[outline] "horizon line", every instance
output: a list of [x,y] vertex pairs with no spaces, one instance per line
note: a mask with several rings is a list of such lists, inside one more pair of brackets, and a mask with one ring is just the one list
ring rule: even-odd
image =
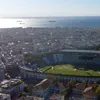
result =
[[85,15],[87,16],[83,15],[85,16],[81,15],[77,15],[79,16],[12,16],[0,17],[1,18],[36,18],[49,17],[47,18],[52,17],[100,17],[100,15]]

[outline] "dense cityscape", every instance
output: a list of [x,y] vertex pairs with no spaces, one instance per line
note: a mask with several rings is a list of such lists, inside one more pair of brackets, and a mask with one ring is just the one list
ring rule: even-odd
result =
[[0,3],[0,100],[100,100],[100,0],[1,0]]
[[4,29],[0,29],[0,52],[2,57],[1,58],[1,67],[5,67],[5,63],[7,67],[5,68],[12,67],[13,64],[16,68],[16,66],[21,65],[21,62],[23,58],[22,54],[29,55],[35,55],[43,53],[50,52],[58,51],[64,49],[94,49],[99,50],[100,40],[100,33],[99,35],[100,29],[98,28],[8,28]]
[[[63,76],[55,75],[55,71],[53,74],[49,73],[50,74],[44,73],[48,70],[47,68],[52,69],[54,65],[60,64],[61,68],[69,70],[71,66],[70,67],[63,65],[61,66],[61,64],[66,63],[68,64],[68,62],[61,62],[64,61],[69,61],[73,59],[78,59],[76,58],[72,58],[76,56],[72,56],[70,55],[78,54],[79,51],[79,55],[82,56],[82,60],[84,58],[84,62],[82,62],[86,64],[86,63],[90,64],[93,60],[94,58],[94,65],[96,61],[95,70],[96,66],[100,66],[98,62],[100,57],[98,51],[94,52],[95,50],[99,50],[100,40],[100,28],[58,28],[60,27],[52,28],[34,28],[28,27],[30,28],[4,28],[6,29],[1,28],[0,31],[0,83],[0,100],[99,100],[100,92],[100,85],[99,70],[98,72],[94,72],[88,71],[87,75],[92,77],[88,78],[87,76],[83,77],[80,76],[82,75],[76,76],[77,77],[67,75]],[[67,55],[65,54],[55,54],[59,51],[64,50],[66,49],[70,51]],[[52,65],[52,67],[47,67],[43,72],[39,71],[42,65],[44,67]],[[76,70],[81,72],[85,70],[86,69],[80,68],[78,69],[76,68],[70,70]],[[89,57],[83,57],[85,52],[88,52],[87,54]],[[93,73],[94,77],[88,74],[91,73],[89,72]],[[89,50],[91,50],[92,48],[92,52],[89,53],[88,49]],[[80,51],[83,49],[88,50],[86,51]],[[47,57],[46,56],[45,54],[51,55]],[[50,53],[55,53],[53,55]],[[80,63],[78,60],[76,61]],[[75,50],[77,51],[72,51]],[[89,61],[92,60],[91,62]],[[20,69],[22,68],[23,70]]]

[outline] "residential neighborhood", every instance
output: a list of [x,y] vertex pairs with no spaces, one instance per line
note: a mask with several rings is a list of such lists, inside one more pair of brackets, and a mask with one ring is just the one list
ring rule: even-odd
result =
[[0,98],[1,98],[0,100],[99,100],[100,96],[100,84],[96,83],[92,83],[84,81],[80,82],[73,80],[67,81],[69,80],[63,81],[62,81],[52,77],[47,77],[49,78],[45,79],[35,82],[34,78],[32,83],[32,81],[31,81],[28,83],[24,82],[24,80],[20,79],[15,79],[3,80],[0,84]]

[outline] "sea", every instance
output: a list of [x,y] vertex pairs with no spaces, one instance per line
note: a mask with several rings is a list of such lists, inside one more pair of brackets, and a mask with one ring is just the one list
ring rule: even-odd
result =
[[8,17],[4,18],[0,18],[0,28],[8,28],[23,27],[23,28],[30,27],[41,27],[39,28],[44,27],[100,27],[100,17],[98,16],[84,16],[78,17],[80,16],[76,16],[74,17],[28,17],[24,18],[26,17],[14,18],[6,18]]

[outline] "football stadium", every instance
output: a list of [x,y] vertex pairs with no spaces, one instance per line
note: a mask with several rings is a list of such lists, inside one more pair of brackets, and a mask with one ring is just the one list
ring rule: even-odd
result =
[[42,79],[47,77],[49,76],[53,76],[59,78],[63,80],[69,80],[71,79],[80,81],[84,80],[89,81],[100,81],[100,51],[88,50],[61,50],[61,51],[50,53],[46,53],[40,56],[40,58],[36,59],[34,63],[30,66],[24,66],[20,67],[20,69],[21,73],[24,78],[38,78]]

